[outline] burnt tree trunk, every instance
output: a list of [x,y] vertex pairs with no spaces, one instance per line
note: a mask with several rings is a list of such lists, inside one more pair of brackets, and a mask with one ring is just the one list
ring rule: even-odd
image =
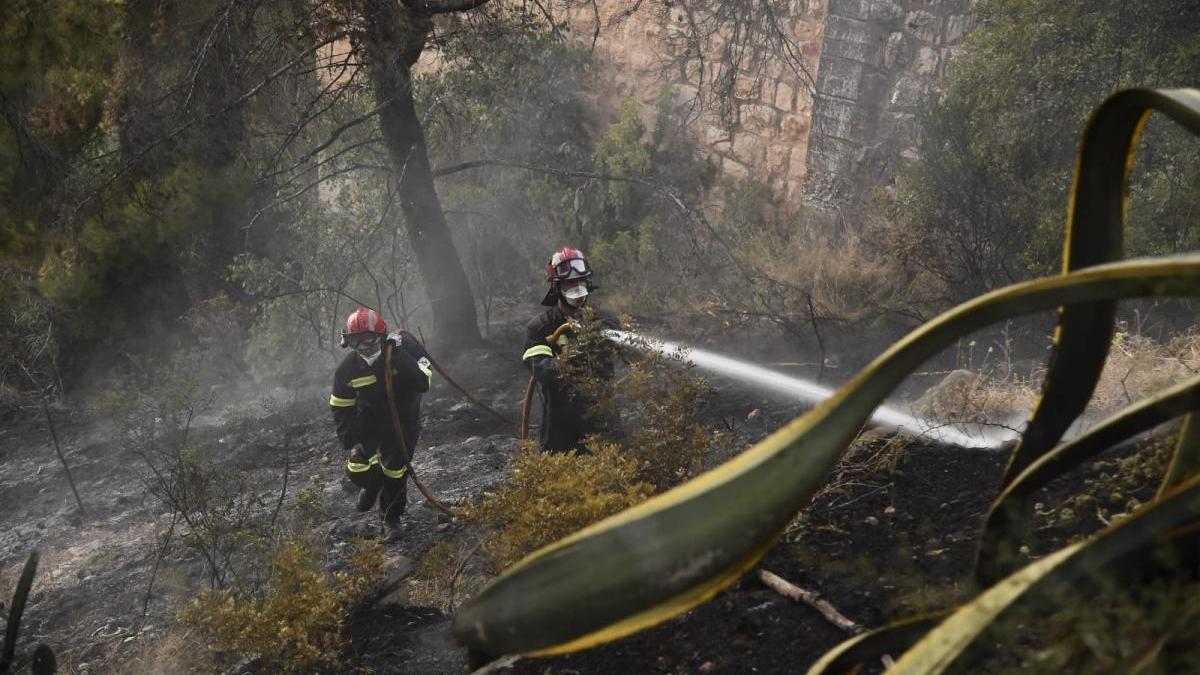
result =
[[452,352],[482,342],[471,287],[450,234],[435,187],[423,129],[414,105],[411,67],[417,62],[433,26],[430,13],[408,8],[395,0],[361,0],[358,4],[365,28],[360,38],[378,105],[381,129],[398,183],[398,195],[409,239],[431,302],[435,338],[440,349]]

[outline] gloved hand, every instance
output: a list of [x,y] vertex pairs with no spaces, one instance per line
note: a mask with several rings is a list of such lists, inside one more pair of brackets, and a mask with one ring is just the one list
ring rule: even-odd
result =
[[366,454],[362,444],[358,443],[349,449],[350,456],[349,457],[349,461],[361,464],[369,463],[369,458]]

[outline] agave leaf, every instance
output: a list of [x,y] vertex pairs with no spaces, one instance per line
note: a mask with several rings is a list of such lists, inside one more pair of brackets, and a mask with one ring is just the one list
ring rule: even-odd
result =
[[[1126,408],[1112,416],[1083,435],[1059,446],[1036,461],[1005,488],[993,504],[987,517],[978,548],[977,581],[983,586],[990,585],[1010,571],[1016,557],[1012,553],[1027,524],[1028,501],[1034,493],[1068,471],[1120,442],[1175,418],[1200,408],[1200,376],[1196,376]],[[1188,432],[1188,423],[1180,440],[1181,445],[1196,434],[1195,430]]]
[[16,644],[20,623],[36,571],[39,557],[37,551],[32,551],[27,559],[16,587],[9,613],[2,652],[0,652],[0,673],[8,673],[14,660]]
[[52,649],[45,644],[39,643],[34,651],[30,666],[31,675],[52,675],[57,672],[57,662],[56,657]]
[[711,597],[761,558],[797,511],[808,502],[871,413],[908,373],[965,334],[1002,319],[1064,305],[1125,297],[1200,294],[1200,255],[1159,260],[1127,261],[1012,286],[974,299],[927,323],[896,344],[825,401],[727,463],[688,482],[531,554],[489,585],[458,611],[453,628],[458,639],[484,654],[522,653],[545,654],[572,651],[622,637],[677,615]]
[[[1123,232],[1126,215],[1128,177],[1140,132],[1152,111],[1160,111],[1200,135],[1200,91],[1193,89],[1160,90],[1130,89],[1110,96],[1094,110],[1082,134],[1067,215],[1063,268],[1066,273],[1123,258]],[[1003,483],[1005,487],[1055,444],[1088,403],[1098,382],[1112,339],[1116,303],[1106,300],[1060,308],[1052,353],[1040,396],[1021,439],[1010,456]]]
[[[1157,501],[1088,540],[1069,546],[1032,563],[1011,575],[956,611],[907,652],[887,671],[888,675],[916,674],[933,675],[946,669],[999,617],[1015,603],[1045,596],[1049,593],[1071,588],[1072,584],[1119,561],[1130,561],[1130,554],[1138,554],[1168,538],[1171,530],[1192,524],[1200,515],[1200,477],[1194,477]],[[1136,558],[1141,564],[1154,565],[1153,555]]]
[[1160,496],[1185,479],[1200,472],[1200,419],[1194,414],[1188,414],[1182,426],[1175,450],[1159,489]]
[[939,612],[898,621],[878,629],[862,633],[843,642],[833,649],[827,652],[807,671],[807,675],[830,675],[836,673],[854,672],[855,666],[891,653],[896,653],[908,649],[933,627],[949,616],[951,610],[944,610]]

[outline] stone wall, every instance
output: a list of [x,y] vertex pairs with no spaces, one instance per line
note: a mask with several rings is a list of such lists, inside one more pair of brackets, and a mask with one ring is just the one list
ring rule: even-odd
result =
[[808,198],[837,201],[856,196],[891,179],[901,158],[915,158],[918,131],[916,116],[922,103],[942,82],[947,61],[954,54],[971,26],[970,12],[975,0],[829,0],[813,110],[812,130],[807,148]]
[[[737,73],[731,119],[722,119],[714,110],[700,109],[697,121],[699,139],[725,178],[736,179],[751,176],[772,186],[777,196],[793,201],[800,199],[807,170],[806,154],[814,103],[812,88],[795,69],[782,62],[770,62],[758,72]],[[642,104],[648,127],[653,127],[655,104],[663,83],[673,87],[678,104],[688,107],[701,93],[698,61],[681,68],[672,68],[674,39],[686,24],[682,10],[663,0],[645,0],[637,11],[626,16],[630,0],[598,0],[601,28],[595,47],[600,91],[606,92],[600,108],[613,112],[622,97],[635,96]],[[826,0],[791,0],[780,20],[797,48],[804,70],[815,75],[822,46]],[[594,15],[589,11],[578,11],[570,17],[573,30],[580,39],[590,40],[594,30]],[[706,81],[711,82],[719,67],[720,38],[706,43]]]
[[[724,177],[732,179],[752,177],[771,186],[779,198],[795,204],[801,200],[838,201],[859,196],[891,179],[901,159],[915,157],[918,134],[916,115],[921,104],[942,82],[947,61],[957,50],[971,26],[970,15],[975,0],[791,0],[778,3],[781,21],[798,51],[809,81],[781,62],[768,62],[756,72],[739,72],[730,115],[723,119],[710,109],[699,112],[697,135]],[[642,103],[648,127],[652,129],[655,102],[664,83],[672,87],[681,103],[696,99],[700,68],[692,63],[672,69],[674,37],[686,27],[683,11],[672,0],[643,0],[632,14],[630,0],[597,0],[600,32],[596,39],[598,109],[612,116],[624,96],[634,96]],[[570,24],[579,40],[592,41],[597,13],[587,8],[570,15]],[[722,43],[719,38],[706,42],[707,81],[712,82]]]

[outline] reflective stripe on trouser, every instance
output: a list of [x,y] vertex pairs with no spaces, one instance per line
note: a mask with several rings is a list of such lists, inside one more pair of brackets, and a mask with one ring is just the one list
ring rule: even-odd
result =
[[[368,449],[373,445],[375,452],[367,463],[347,462],[346,474],[352,483],[358,487],[373,492],[380,492],[379,505],[380,511],[385,510],[389,504],[406,499],[407,467],[401,461],[402,455],[395,443],[368,443]],[[413,445],[417,442],[416,434],[413,434]],[[400,468],[389,468],[398,464]]]
[[366,463],[359,463],[352,460],[347,460],[347,471],[352,474],[366,472],[373,466],[379,464],[380,460],[379,454],[375,453]]

